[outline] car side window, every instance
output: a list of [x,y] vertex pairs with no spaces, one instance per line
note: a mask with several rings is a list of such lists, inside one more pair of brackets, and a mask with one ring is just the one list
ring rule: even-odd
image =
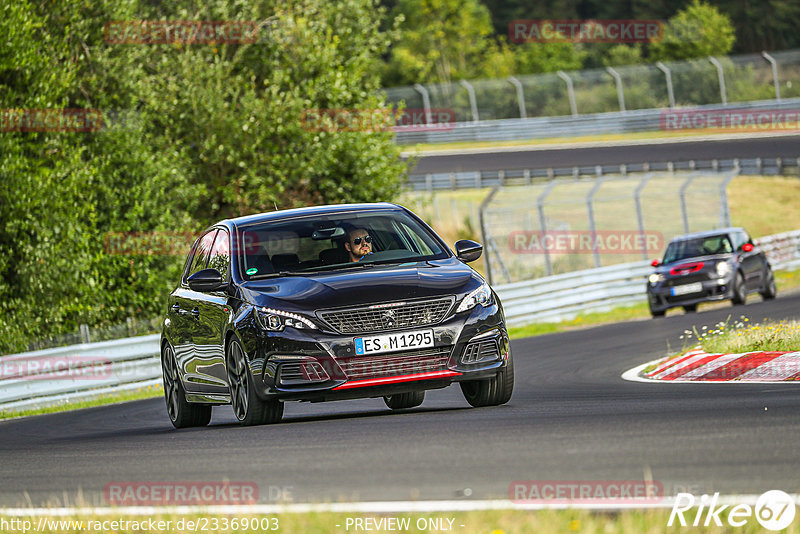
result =
[[749,236],[744,232],[734,232],[732,236],[734,241],[733,246],[734,250],[740,250],[741,246],[749,241]]
[[187,277],[201,270],[206,268],[214,240],[217,230],[213,229],[204,235],[200,240],[194,252],[190,269],[187,273]]
[[222,274],[223,282],[229,282],[229,276],[230,253],[229,238],[228,231],[220,229],[217,234],[212,248],[207,268],[213,268],[218,270]]

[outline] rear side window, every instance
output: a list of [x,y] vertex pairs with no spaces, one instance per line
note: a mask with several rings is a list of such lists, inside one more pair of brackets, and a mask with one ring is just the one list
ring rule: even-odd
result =
[[187,277],[201,270],[206,268],[217,231],[215,228],[202,236],[194,250],[190,268],[186,275]]

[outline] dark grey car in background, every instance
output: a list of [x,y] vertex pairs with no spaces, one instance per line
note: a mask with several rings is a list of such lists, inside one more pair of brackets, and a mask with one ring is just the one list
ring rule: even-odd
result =
[[748,293],[757,292],[766,300],[776,297],[776,288],[772,269],[765,255],[743,228],[725,228],[679,236],[669,243],[662,259],[652,262],[655,269],[648,279],[647,292],[650,311],[653,317],[663,316],[669,308],[681,306],[687,312],[695,312],[699,303],[724,300],[730,300],[735,304],[745,304]]

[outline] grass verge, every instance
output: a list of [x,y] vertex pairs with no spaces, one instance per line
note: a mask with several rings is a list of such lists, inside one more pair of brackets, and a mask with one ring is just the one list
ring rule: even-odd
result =
[[688,345],[700,345],[707,353],[741,353],[757,351],[795,351],[800,350],[800,321],[766,321],[762,323],[753,323],[746,316],[740,316],[738,320],[733,320],[729,317],[726,321],[719,322],[712,327],[703,326],[700,330],[685,331],[682,337]]
[[[546,510],[533,511],[505,510],[442,513],[380,514],[305,513],[290,514],[234,516],[220,515],[194,515],[116,516],[112,515],[46,518],[40,525],[40,517],[13,519],[30,522],[17,529],[1,528],[0,532],[21,532],[36,529],[38,533],[83,532],[87,531],[127,533],[156,532],[311,532],[321,534],[355,531],[396,532],[440,532],[445,530],[454,532],[496,534],[575,532],[591,534],[683,532],[687,527],[681,528],[677,519],[672,527],[667,526],[670,514],[670,509],[652,509],[596,512],[576,509]],[[745,519],[745,524],[732,530],[728,522],[729,509],[718,515],[723,526],[701,527],[703,532],[717,533],[734,531],[743,534],[763,531],[754,516]],[[800,521],[793,521],[783,533],[800,533]],[[688,525],[694,520],[695,508],[683,513]],[[384,528],[388,523],[376,523],[390,518],[396,528]],[[0,516],[0,525],[8,526],[11,518]],[[356,519],[362,520],[362,528],[356,528]],[[32,527],[23,531],[23,526]],[[371,528],[364,528],[368,523]]]
[[105,394],[93,398],[71,402],[64,402],[56,405],[18,411],[12,411],[4,410],[0,411],[0,420],[34,415],[38,415],[62,412],[105,405],[164,396],[162,385],[144,387],[139,390]]

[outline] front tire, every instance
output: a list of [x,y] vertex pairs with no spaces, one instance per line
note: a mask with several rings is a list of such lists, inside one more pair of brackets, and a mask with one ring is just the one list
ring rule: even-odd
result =
[[694,304],[692,305],[684,305],[683,308],[686,314],[687,313],[693,313],[697,311],[698,304]]
[[732,301],[733,305],[743,305],[746,303],[747,293],[743,276],[741,272],[737,272],[734,283]]
[[425,396],[425,391],[414,391],[405,393],[383,397],[386,406],[393,410],[396,410],[412,408],[419,406],[423,403]]
[[177,364],[173,348],[166,342],[162,348],[161,358],[163,382],[167,412],[171,422],[175,428],[181,428],[205,426],[210,422],[212,409],[211,405],[193,404],[186,401],[184,389],[177,368]]
[[775,298],[777,294],[777,290],[774,278],[774,275],[771,268],[767,267],[766,282],[763,289],[760,292],[761,297],[765,300],[771,300]]
[[507,403],[510,399],[513,391],[514,381],[514,372],[513,361],[511,353],[509,352],[506,366],[494,377],[488,380],[473,381],[461,382],[460,385],[465,398],[470,405],[474,407],[495,406]]
[[263,401],[257,396],[244,352],[238,340],[233,339],[229,342],[226,354],[226,363],[231,399],[231,403],[235,415],[242,426],[250,426],[278,422],[282,418],[284,406],[281,401]]

